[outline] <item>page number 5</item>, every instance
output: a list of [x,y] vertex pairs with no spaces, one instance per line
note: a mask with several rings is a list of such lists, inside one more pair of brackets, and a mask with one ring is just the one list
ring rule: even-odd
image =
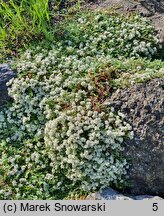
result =
[[152,209],[153,211],[157,211],[158,209],[158,203],[153,203]]

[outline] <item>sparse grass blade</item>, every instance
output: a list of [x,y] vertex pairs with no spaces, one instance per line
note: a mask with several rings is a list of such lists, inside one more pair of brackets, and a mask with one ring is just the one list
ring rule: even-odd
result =
[[[10,0],[6,2],[2,0],[0,0],[0,27],[1,25],[0,34],[0,47],[1,47],[5,46],[6,48],[13,49],[17,49],[17,47],[19,47],[24,46],[26,42],[32,39],[30,38],[35,38],[44,37],[48,39],[52,38],[52,33],[50,30],[50,23],[49,25],[50,20],[49,1],[47,0],[24,0],[16,1]],[[2,48],[0,52],[4,52],[2,50]]]

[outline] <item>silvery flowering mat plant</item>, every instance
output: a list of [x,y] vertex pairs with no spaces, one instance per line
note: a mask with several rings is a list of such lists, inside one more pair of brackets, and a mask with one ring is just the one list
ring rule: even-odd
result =
[[[125,86],[139,80],[134,78],[135,74],[143,74],[143,81],[161,75],[163,71],[156,73],[163,63],[157,59],[153,65],[148,59],[152,58],[159,49],[158,40],[151,25],[137,15],[125,17],[105,12],[84,12],[61,24],[54,43],[50,47],[38,46],[26,51],[16,65],[18,77],[9,81],[9,94],[13,100],[10,104],[3,108],[0,112],[0,199],[68,199],[73,194],[85,195],[89,192],[110,186],[123,187],[126,182],[126,175],[129,164],[122,154],[126,140],[133,138],[133,131],[122,113],[104,103],[114,89],[120,87],[120,82]],[[149,66],[151,73],[145,72],[144,65],[140,67],[141,63]],[[131,74],[126,81],[122,78],[125,72]],[[133,69],[134,72],[128,71],[127,67]],[[141,57],[147,58],[142,61]]]

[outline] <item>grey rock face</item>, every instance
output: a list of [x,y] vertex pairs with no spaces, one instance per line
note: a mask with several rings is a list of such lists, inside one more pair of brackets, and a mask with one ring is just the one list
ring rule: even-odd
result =
[[7,101],[11,98],[8,95],[7,88],[6,84],[11,78],[16,77],[16,73],[12,70],[11,69],[9,65],[7,64],[0,64],[0,106],[4,104],[6,100]]
[[158,196],[142,195],[135,196],[135,195],[126,194],[124,195],[118,192],[117,191],[110,188],[109,188],[107,189],[106,189],[100,192],[93,193],[87,196],[86,200],[162,200],[162,198]]
[[134,133],[134,139],[126,142],[125,147],[124,155],[130,159],[131,166],[128,173],[129,177],[130,185],[127,191],[129,193],[136,194],[152,194],[164,196],[164,144],[163,140],[164,124],[164,96],[163,98],[164,81],[162,78],[158,78],[146,83],[141,84],[137,84],[128,89],[120,90],[116,91],[112,96],[108,102],[117,109],[124,113],[128,122],[132,125]]
[[115,190],[114,190],[110,188],[108,189],[106,189],[101,192],[91,193],[93,194],[88,195],[86,199],[89,200],[134,200],[131,197],[125,196],[122,194],[121,194]]

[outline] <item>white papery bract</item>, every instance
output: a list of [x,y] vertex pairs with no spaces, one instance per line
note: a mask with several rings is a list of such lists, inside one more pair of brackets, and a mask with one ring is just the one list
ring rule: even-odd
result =
[[[65,197],[59,193],[71,190],[82,189],[87,192],[113,185],[122,185],[128,165],[126,159],[122,156],[123,144],[127,138],[133,138],[132,128],[126,121],[124,115],[104,102],[110,95],[110,89],[115,88],[126,81],[123,76],[130,77],[129,83],[134,81],[135,73],[126,72],[128,66],[133,64],[134,58],[143,57],[150,58],[157,52],[158,46],[152,27],[143,19],[137,16],[127,17],[111,15],[105,12],[96,12],[77,15],[75,19],[64,25],[65,30],[62,39],[56,39],[50,48],[37,47],[32,50],[27,50],[21,57],[16,66],[18,77],[8,82],[9,94],[13,100],[10,106],[5,107],[0,112],[0,171],[0,199],[58,199]],[[163,75],[163,70],[158,67],[155,71],[151,66],[149,71],[145,70],[143,79],[147,79],[158,70],[159,75]],[[138,76],[142,77],[142,68],[138,67]],[[117,76],[119,72],[122,76]],[[113,66],[115,64],[118,70]]]
[[[62,112],[59,117],[46,123],[45,132],[45,143],[52,152],[51,157],[54,169],[57,171],[65,172],[65,175],[75,183],[81,182],[81,187],[86,191],[101,187],[101,188],[109,186],[109,183],[118,183],[126,173],[127,164],[126,160],[121,158],[121,153],[123,149],[122,145],[123,139],[129,132],[129,124],[123,125],[122,118],[115,114],[111,119],[110,114],[110,109],[103,114],[96,111],[87,110],[85,107],[81,107],[81,113],[77,113],[78,105],[76,108],[71,110],[72,116]],[[116,126],[116,119],[120,121]]]

